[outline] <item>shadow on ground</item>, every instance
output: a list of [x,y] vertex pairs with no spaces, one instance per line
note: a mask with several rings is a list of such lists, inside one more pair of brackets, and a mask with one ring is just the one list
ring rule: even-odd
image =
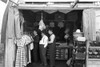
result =
[[[54,67],[69,67],[66,65],[66,61],[56,61],[56,66]],[[45,67],[41,65],[40,64],[40,63],[31,63],[26,66],[28,67]],[[49,67],[49,66],[50,65],[46,66]]]

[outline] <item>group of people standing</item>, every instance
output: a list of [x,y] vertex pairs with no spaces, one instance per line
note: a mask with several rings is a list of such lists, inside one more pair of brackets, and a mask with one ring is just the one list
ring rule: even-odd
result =
[[38,31],[39,30],[34,30],[32,34],[32,35],[28,33],[27,32],[23,34],[21,38],[17,40],[15,40],[15,44],[17,45],[16,57],[15,62],[15,67],[26,67],[28,63],[30,63],[33,58],[33,61],[32,62],[36,63],[40,61],[41,61],[41,65],[45,66],[46,67],[48,65],[47,58],[47,48],[49,48],[49,52],[50,56],[49,54],[50,58],[49,56],[50,64],[49,62],[50,66],[50,67],[54,67],[55,65],[55,36],[52,30],[53,29],[47,29],[49,30],[46,29],[41,31],[40,30]]
[[[54,67],[55,65],[55,36],[52,29],[47,29],[49,30],[42,30],[39,34],[37,30],[34,30],[33,33],[32,38],[33,36],[34,42],[33,40],[34,48],[32,52],[33,56],[33,58],[34,62],[38,62],[40,56],[41,64],[41,65],[46,66],[47,66],[48,62],[47,61],[47,47],[48,49],[48,50],[50,54],[49,53],[50,57],[49,55],[50,63],[50,67]],[[39,56],[39,57],[38,58],[38,56]]]
[[[32,34],[28,33],[29,34],[23,34],[23,36],[21,37],[22,38],[16,41],[17,47],[16,59],[15,63],[15,67],[23,67],[27,65],[26,62],[27,62],[26,60],[27,57],[24,57],[27,55],[28,57],[28,59],[27,60],[30,61],[30,58],[32,61],[33,62],[37,63],[40,59],[41,61],[41,65],[46,66],[48,65],[47,58],[47,51],[49,51],[48,54],[49,52],[50,67],[54,67],[55,65],[55,58],[56,46],[55,42],[58,40],[59,41],[64,41],[64,38],[68,44],[71,42],[72,42],[72,37],[71,37],[69,32],[70,30],[68,27],[65,31],[64,26],[65,25],[60,23],[57,28],[56,28],[54,23],[52,21],[49,27],[48,25],[46,26],[43,22],[43,20],[41,20],[39,24],[36,26],[33,27],[35,28],[32,32]],[[31,54],[31,58],[30,57],[30,52]],[[27,47],[27,51],[26,49]]]

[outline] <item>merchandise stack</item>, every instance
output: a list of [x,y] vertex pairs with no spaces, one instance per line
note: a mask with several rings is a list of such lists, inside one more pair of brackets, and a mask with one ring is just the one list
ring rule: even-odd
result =
[[[68,43],[56,43],[56,46],[55,55],[56,53],[55,58],[57,60],[67,60],[68,58],[68,48],[69,48],[67,44]],[[49,52],[51,51],[48,50],[49,48],[47,50],[47,57],[49,60]]]
[[79,66],[84,67],[86,59],[86,42],[84,41],[75,41],[74,46],[75,46],[73,50],[73,63],[74,67],[81,67]]
[[88,52],[87,57],[87,67],[92,67],[90,66],[96,67],[100,67],[100,43],[95,41],[91,42],[89,42],[89,46],[87,48],[87,54]]
[[56,59],[59,60],[67,60],[68,58],[68,47],[64,47],[58,46],[56,48]]

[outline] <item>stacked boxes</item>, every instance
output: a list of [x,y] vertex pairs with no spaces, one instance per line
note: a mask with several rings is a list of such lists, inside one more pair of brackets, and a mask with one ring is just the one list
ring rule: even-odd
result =
[[67,60],[68,58],[68,48],[66,47],[56,47],[56,59],[59,60]]
[[75,41],[74,46],[75,44],[75,48],[73,54],[74,54],[73,58],[74,62],[73,63],[74,67],[84,67],[86,59],[86,42],[82,41]]
[[77,59],[82,60],[80,59],[85,60],[86,56],[86,43],[85,42],[77,41],[76,40],[75,45],[76,48],[74,53],[75,55],[75,59]]
[[[57,43],[56,47],[56,51],[55,55],[56,53],[55,57],[56,55],[55,59],[58,60],[67,60],[68,58],[68,46],[66,45],[62,45],[62,43],[61,43],[58,45]],[[47,57],[49,60],[49,52],[51,51],[48,50],[49,48],[47,50]]]
[[89,54],[88,52],[89,56],[87,57],[94,59],[100,59],[100,48],[89,48]]
[[87,57],[87,67],[100,67],[100,43],[93,41],[94,42],[89,42],[89,46],[87,48],[87,54],[88,52]]

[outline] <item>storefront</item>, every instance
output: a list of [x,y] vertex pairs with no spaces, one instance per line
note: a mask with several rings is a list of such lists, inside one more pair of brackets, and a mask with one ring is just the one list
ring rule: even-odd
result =
[[[2,25],[3,25],[1,35],[1,43],[5,45],[5,62],[4,67],[13,67],[15,62],[16,49],[16,45],[14,44],[14,40],[15,38],[18,39],[20,38],[22,33],[24,32],[28,32],[30,33],[37,27],[35,27],[40,21],[41,19],[46,26],[50,26],[50,25],[55,27],[54,30],[55,28],[54,32],[56,36],[58,39],[56,43],[57,47],[56,58],[58,60],[68,60],[68,50],[69,46],[67,42],[66,43],[66,38],[64,38],[66,31],[68,32],[69,30],[69,35],[71,36],[70,40],[71,44],[75,45],[76,43],[77,42],[73,39],[73,35],[75,33],[77,29],[81,30],[79,31],[85,35],[83,36],[81,36],[86,38],[86,42],[85,49],[86,47],[85,56],[85,60],[84,58],[85,64],[81,66],[84,66],[89,67],[94,66],[92,67],[98,66],[96,67],[100,66],[99,60],[100,56],[98,52],[100,51],[99,47],[93,46],[90,45],[90,42],[93,42],[97,40],[96,35],[97,37],[97,32],[99,32],[100,30],[100,26],[99,28],[100,23],[99,21],[100,9],[99,11],[100,6],[98,1],[85,1],[79,0],[73,1],[75,0],[65,1],[66,0],[55,2],[57,1],[52,1],[52,0],[48,2],[49,1],[32,1],[34,0],[29,1],[25,0],[16,2],[18,1],[10,1],[8,9],[7,17],[6,18],[5,17],[6,21],[4,21]],[[98,56],[96,56],[94,58],[94,54]],[[63,28],[59,30],[58,28]],[[59,55],[57,54],[62,53]],[[99,37],[99,34],[98,35]],[[99,42],[99,39],[98,40]],[[94,63],[95,62],[97,63]]]

